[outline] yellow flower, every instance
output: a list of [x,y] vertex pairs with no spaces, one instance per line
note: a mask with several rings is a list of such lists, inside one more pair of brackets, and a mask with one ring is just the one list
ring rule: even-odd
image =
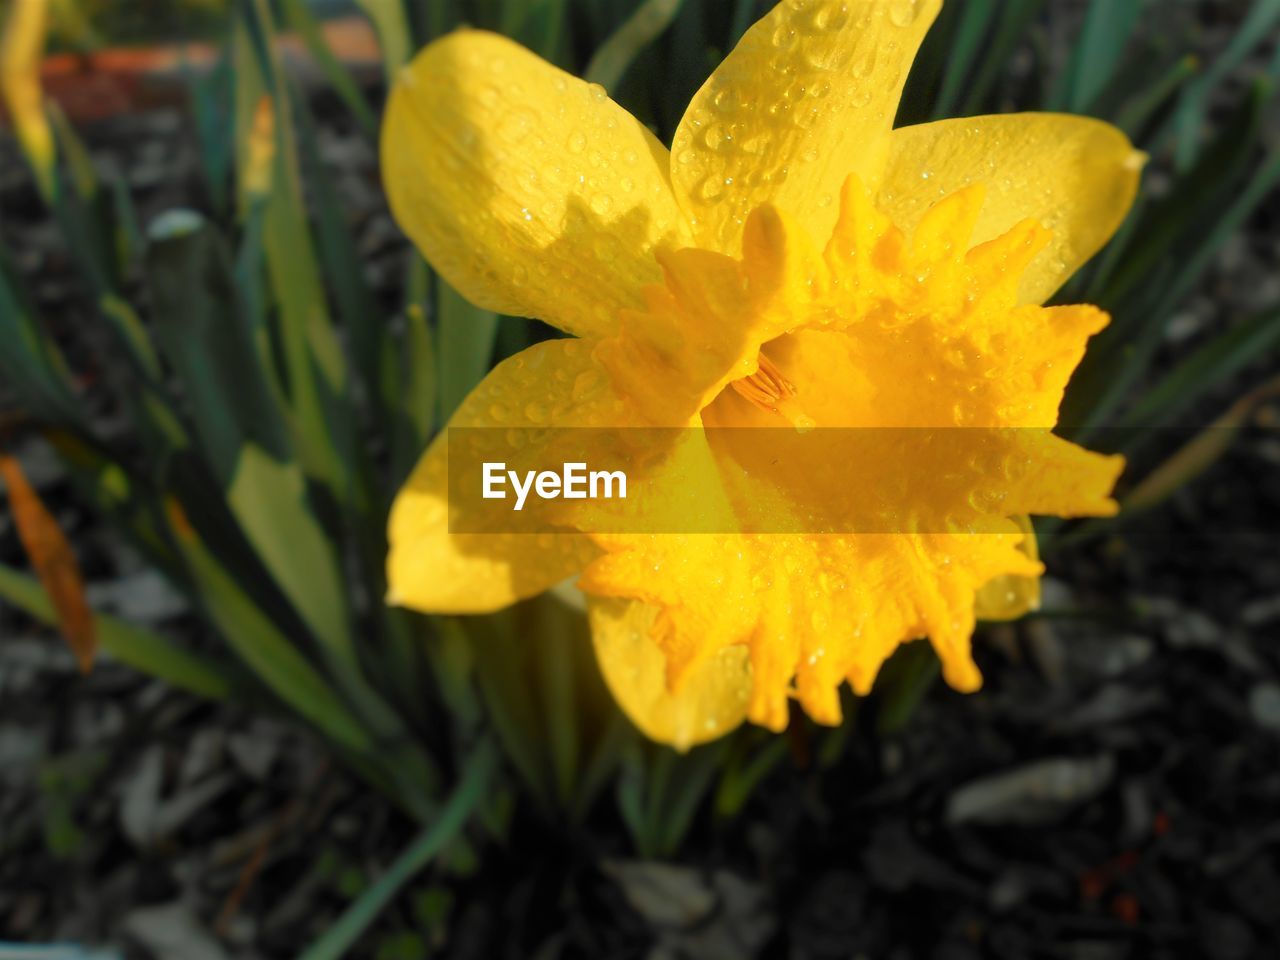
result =
[[[487,309],[546,320],[573,336],[537,345],[497,367],[460,407],[450,427],[688,427],[764,427],[1013,428],[1015,453],[1034,468],[1006,476],[968,511],[988,524],[976,535],[931,526],[868,534],[601,534],[449,534],[447,444],[433,443],[397,499],[390,522],[391,600],[429,612],[492,611],[577,574],[587,596],[599,662],[616,699],[646,734],[682,748],[719,735],[746,719],[780,731],[792,696],[820,723],[838,723],[840,683],[865,693],[885,659],[903,642],[928,635],[957,690],[980,686],[969,645],[976,617],[1016,617],[1035,603],[1039,566],[1027,514],[1104,515],[1116,509],[1108,496],[1123,464],[1050,436],[1066,381],[1107,316],[1092,307],[1039,306],[1112,235],[1133,202],[1143,159],[1121,132],[1096,120],[1048,114],[990,116],[892,129],[905,76],[942,0],[787,0],[754,26],[693,99],[668,150],[599,88],[563,73],[506,39],[483,32],[457,32],[428,47],[403,73],[390,98],[382,145],[384,177],[396,218],[437,270],[466,297]],[[803,462],[753,463],[751,447],[722,430],[701,451],[722,468],[723,497],[795,504],[814,491],[852,504],[884,495],[896,474],[927,499],[942,489],[908,447],[883,475],[853,472],[834,492],[821,465]]]
[[40,81],[40,69],[46,34],[47,0],[20,0],[11,5],[0,44],[0,91],[10,115],[19,141],[36,175],[42,195],[47,200],[52,199],[55,189],[55,142],[43,105],[43,94]]

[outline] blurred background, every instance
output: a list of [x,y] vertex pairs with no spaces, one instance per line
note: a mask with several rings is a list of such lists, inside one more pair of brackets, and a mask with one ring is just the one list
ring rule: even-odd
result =
[[473,308],[432,274],[391,221],[379,181],[376,134],[388,78],[430,38],[464,23],[505,32],[566,69],[597,81],[667,142],[691,95],[768,2],[710,0],[7,0],[0,52],[0,511],[0,957],[285,958],[979,958],[1270,958],[1280,954],[1280,363],[1280,0],[949,0],[913,71],[898,123],[989,112],[1064,110],[1111,120],[1152,156],[1137,207],[1118,237],[1058,297],[1108,308],[1114,324],[1094,341],[1065,401],[1063,433],[1130,456],[1117,520],[1039,526],[1049,573],[1039,614],[981,628],[976,644],[987,687],[968,697],[947,690],[927,644],[906,646],[836,731],[795,714],[785,736],[750,728],[682,755],[643,740],[603,691],[580,609],[552,595],[485,618],[422,617],[382,606],[385,512],[401,479],[455,406],[494,362],[556,332]]

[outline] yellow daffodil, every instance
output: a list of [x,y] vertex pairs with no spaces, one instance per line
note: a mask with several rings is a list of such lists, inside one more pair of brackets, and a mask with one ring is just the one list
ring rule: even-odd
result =
[[[455,413],[449,428],[528,427],[683,428],[691,435],[717,428],[990,428],[1026,431],[1019,454],[1030,466],[963,507],[989,522],[980,534],[929,526],[874,533],[607,533],[584,526],[563,535],[450,533],[447,441],[433,443],[397,499],[390,522],[391,601],[429,612],[493,611],[575,575],[587,597],[598,659],[618,702],[645,733],[682,748],[722,734],[745,719],[780,731],[792,696],[819,723],[839,723],[839,686],[866,693],[885,659],[904,641],[929,636],[953,688],[974,691],[981,681],[969,648],[976,617],[1016,617],[1035,603],[1039,565],[1027,514],[1106,515],[1122,463],[1051,437],[1066,381],[1107,316],[1088,306],[1040,307],[1117,229],[1133,201],[1143,160],[1120,131],[1092,119],[1046,114],[977,117],[892,129],[903,83],[942,0],[787,0],[754,26],[694,97],[668,149],[604,93],[497,35],[462,30],[431,45],[403,72],[390,98],[382,145],[384,176],[395,216],[433,266],[466,297],[489,310],[544,319],[572,336],[537,345],[496,367]],[[783,457],[756,463],[752,446],[725,429],[702,450],[718,468],[724,498],[801,503],[806,495],[863,504],[898,485],[927,500],[943,490],[909,444],[892,447],[880,473],[850,470],[843,484],[822,481],[831,471]],[[535,463],[539,450],[526,444],[512,457]]]

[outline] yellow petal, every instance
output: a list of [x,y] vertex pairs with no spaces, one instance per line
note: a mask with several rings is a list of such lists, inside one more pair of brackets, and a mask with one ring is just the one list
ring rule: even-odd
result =
[[653,254],[656,247],[688,245],[688,228],[669,187],[669,153],[641,124],[594,86],[563,72],[504,37],[477,31],[458,31],[428,46],[401,74],[388,103],[381,148],[384,181],[395,217],[435,268],[471,302],[502,313],[540,318],[573,333],[590,337],[612,331],[620,308],[640,305],[640,287],[662,279]]
[[[457,428],[532,427],[552,410],[563,411],[564,425],[582,424],[579,415],[593,406],[608,386],[596,372],[588,344],[574,340],[552,340],[537,345],[497,366],[460,406],[446,430],[431,445],[396,498],[389,521],[388,602],[429,612],[470,613],[491,611],[536,594],[582,569],[597,551],[584,536],[567,534],[449,533],[450,521],[458,525],[468,501],[462,497],[449,498],[449,430]],[[537,459],[538,451],[527,448],[510,456]],[[486,437],[497,442],[506,434],[485,430]]]
[[975,245],[995,238],[1031,217],[1053,232],[1051,243],[1034,260],[1023,277],[1019,298],[1026,303],[1043,303],[1116,232],[1133,204],[1145,158],[1119,129],[1095,119],[1054,114],[1015,114],[949,120],[898,129],[891,135],[889,160],[876,202],[909,234],[939,198],[979,181],[986,186],[986,198],[972,237]]
[[940,8],[941,0],[813,0],[806,2],[786,0],[754,26],[696,94],[679,125],[673,141],[672,181],[683,209],[696,221],[700,245],[732,254],[737,252],[748,213],[762,203],[770,202],[803,221],[815,237],[826,237],[837,216],[841,185],[852,172],[873,186],[878,183],[901,92],[917,49]]
[[[1014,620],[1040,607],[1040,577],[1034,576],[1002,575],[991,580],[978,591],[975,601],[975,615],[978,620]],[[1038,549],[1036,537],[1030,518],[1025,515],[1013,519],[1026,535],[1019,548],[1030,560],[1038,562]]]
[[668,689],[666,658],[651,636],[658,609],[635,601],[591,599],[588,606],[597,659],[609,689],[627,716],[646,736],[682,751],[731,731],[744,720],[751,689],[751,667],[746,646],[723,647],[688,673],[675,693]]

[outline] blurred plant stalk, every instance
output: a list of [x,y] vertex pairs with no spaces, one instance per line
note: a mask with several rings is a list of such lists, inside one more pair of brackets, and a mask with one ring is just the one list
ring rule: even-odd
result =
[[48,25],[48,0],[17,0],[10,4],[0,43],[0,90],[23,152],[34,173],[41,194],[47,203],[52,203],[56,186],[56,151],[53,133],[45,113],[40,71]]

